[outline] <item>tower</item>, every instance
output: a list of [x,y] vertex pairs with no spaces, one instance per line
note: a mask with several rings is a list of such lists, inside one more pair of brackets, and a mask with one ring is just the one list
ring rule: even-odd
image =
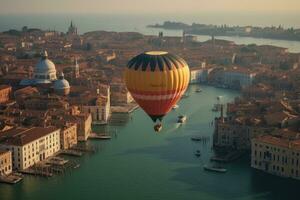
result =
[[73,23],[73,21],[71,21],[71,23],[68,29],[68,30],[67,34],[70,35],[77,35],[77,28]]
[[79,65],[77,61],[77,58],[75,58],[73,72],[73,77],[75,78],[79,78],[80,74]]

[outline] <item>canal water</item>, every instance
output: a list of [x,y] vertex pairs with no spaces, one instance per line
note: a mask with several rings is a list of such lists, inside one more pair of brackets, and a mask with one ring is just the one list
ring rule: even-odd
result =
[[[256,199],[266,200],[283,199],[296,199],[297,190],[300,186],[298,182],[271,176],[255,171],[249,167],[249,159],[247,158],[225,165],[228,170],[226,174],[221,174],[204,171],[202,167],[209,162],[212,153],[211,146],[212,140],[202,143],[190,141],[192,136],[212,136],[213,130],[210,123],[218,114],[211,111],[213,104],[217,102],[216,97],[222,96],[221,101],[225,103],[232,100],[239,95],[237,92],[206,86],[201,87],[203,91],[199,93],[194,92],[199,87],[194,85],[189,88],[189,97],[181,100],[178,110],[173,111],[165,118],[163,130],[158,134],[153,131],[153,123],[140,108],[130,115],[126,124],[106,127],[113,133],[118,131],[111,141],[92,141],[91,144],[100,149],[96,154],[87,154],[80,158],[69,158],[80,163],[80,168],[71,170],[65,175],[48,178],[25,176],[24,180],[16,185],[8,185],[0,184],[0,200],[51,200],[70,199],[74,200],[95,199],[116,200],[120,199],[157,200],[163,199],[182,200],[196,200],[203,199],[208,200],[237,199],[245,200]],[[187,123],[181,126],[176,125],[176,117],[181,114],[187,114]],[[201,157],[197,158],[194,154],[197,150],[201,150]],[[94,131],[101,131],[98,127]]]

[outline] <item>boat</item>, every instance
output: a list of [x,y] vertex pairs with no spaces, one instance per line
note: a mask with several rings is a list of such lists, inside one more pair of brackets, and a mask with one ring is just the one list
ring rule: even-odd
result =
[[112,137],[108,135],[99,135],[98,139],[107,140],[111,139]]
[[217,100],[221,100],[222,96],[217,96]]
[[180,115],[179,117],[178,115],[178,119],[177,122],[180,123],[184,123],[187,119],[188,118],[184,115]]
[[76,164],[73,168],[76,169],[80,167],[80,164]]
[[201,155],[201,154],[200,150],[197,150],[195,154],[195,156],[200,157]]
[[188,98],[190,96],[188,94],[184,94],[183,93],[182,98]]
[[202,137],[192,137],[191,140],[194,141],[201,141],[202,139]]
[[199,93],[203,91],[199,88],[198,89],[197,88],[195,92]]
[[201,155],[201,153],[195,153],[195,156],[200,157]]
[[91,133],[89,137],[91,139],[106,140],[108,140],[112,138],[110,135],[104,134]]
[[204,170],[209,171],[217,172],[222,173],[226,173],[227,171],[228,170],[219,166],[210,166],[204,165]]
[[178,106],[180,105],[175,104],[172,108],[174,110],[180,107]]

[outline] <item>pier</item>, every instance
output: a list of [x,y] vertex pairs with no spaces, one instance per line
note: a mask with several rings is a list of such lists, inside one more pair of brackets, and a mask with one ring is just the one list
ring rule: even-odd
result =
[[226,163],[234,161],[238,159],[244,155],[245,153],[245,151],[233,151],[229,152],[224,155],[216,155],[214,156],[209,160],[217,162]]
[[68,149],[69,150],[64,150],[60,152],[60,154],[69,156],[80,157],[84,154],[80,151]]
[[91,133],[89,137],[89,139],[102,140],[110,140],[112,137],[109,135],[105,134],[101,133],[103,134]]
[[20,174],[12,173],[12,174],[0,176],[0,183],[13,184],[15,184],[21,181],[22,180],[22,176]]

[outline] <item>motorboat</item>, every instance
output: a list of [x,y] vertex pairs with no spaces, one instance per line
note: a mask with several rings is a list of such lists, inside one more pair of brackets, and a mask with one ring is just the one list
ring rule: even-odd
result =
[[199,88],[194,91],[197,93],[199,93],[203,91]]
[[219,166],[212,166],[204,165],[204,170],[209,171],[217,172],[222,173],[226,173],[227,171],[228,170]]
[[180,107],[178,106],[180,105],[176,104],[171,108],[174,110],[178,108]]
[[202,137],[192,137],[191,140],[194,141],[201,141],[202,139]]
[[182,123],[186,122],[187,118],[185,115],[181,115],[179,116],[178,117],[177,123],[178,121],[178,123]]

